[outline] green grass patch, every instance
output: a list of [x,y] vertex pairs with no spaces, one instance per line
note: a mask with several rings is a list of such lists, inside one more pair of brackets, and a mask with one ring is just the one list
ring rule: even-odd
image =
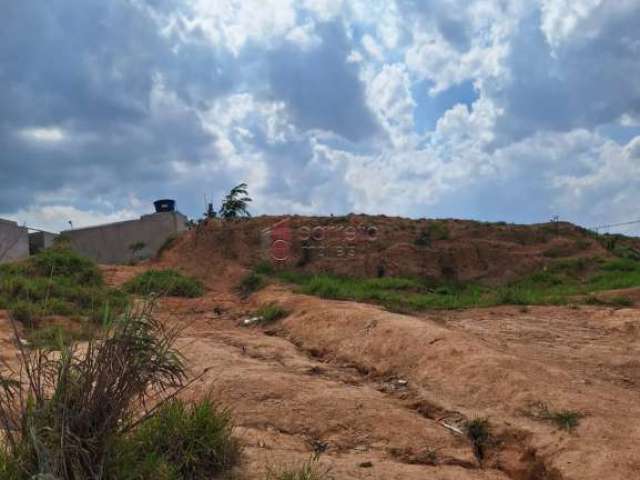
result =
[[123,291],[106,286],[99,268],[94,262],[67,249],[61,248],[53,248],[41,252],[24,262],[0,265],[0,307],[12,311],[14,318],[29,327],[35,327],[43,316],[58,315],[89,320],[95,323],[99,323],[112,316],[122,313],[129,303],[128,295]]
[[158,412],[138,426],[132,434],[116,443],[112,460],[108,468],[109,478],[125,480],[150,479],[203,479],[218,478],[239,462],[241,451],[240,445],[232,435],[233,424],[229,411],[208,399],[204,399],[194,404],[189,405],[180,400],[174,400],[164,405]]
[[[377,303],[393,311],[408,312],[435,309],[452,309],[506,305],[563,305],[576,302],[595,303],[593,292],[640,286],[640,262],[628,259],[623,259],[607,262],[597,259],[571,259],[554,261],[546,268],[519,280],[503,286],[489,287],[474,283],[458,284],[451,282],[438,283],[425,279],[392,277],[374,278],[355,278],[324,274],[314,275],[297,271],[279,272],[274,275],[281,281],[296,284],[301,293],[332,299]],[[629,306],[634,303],[626,297],[620,296],[598,301],[600,305]]]
[[547,419],[555,424],[560,429],[568,431],[572,431],[578,426],[580,421],[584,415],[579,412],[568,410],[561,410],[563,411],[550,412],[549,417]]
[[560,410],[556,411],[551,409],[548,405],[542,402],[535,402],[530,405],[528,410],[524,412],[525,415],[534,419],[551,423],[561,430],[572,431],[579,426],[580,420],[586,416],[582,413],[574,410]]
[[29,265],[36,275],[42,276],[61,277],[66,278],[78,284],[100,286],[104,283],[102,275],[96,263],[89,259],[66,249],[53,248],[45,250],[29,259]]
[[174,270],[168,269],[164,270],[150,270],[138,275],[124,285],[125,290],[131,293],[142,295],[148,295],[153,294],[163,296],[170,296],[192,298],[203,296],[204,288],[202,283],[198,280],[184,275]]
[[46,350],[57,350],[62,351],[66,347],[80,341],[87,341],[94,337],[97,329],[89,324],[76,329],[66,328],[60,325],[52,325],[39,328],[29,329],[25,330],[25,336],[30,347]]

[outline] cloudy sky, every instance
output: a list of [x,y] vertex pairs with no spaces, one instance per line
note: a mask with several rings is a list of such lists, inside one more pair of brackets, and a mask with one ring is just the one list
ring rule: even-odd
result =
[[253,213],[380,213],[417,217],[455,217],[522,222],[544,221],[554,215],[588,226],[640,218],[640,2],[636,0],[108,0],[2,0],[0,10],[0,214],[32,226],[61,229],[70,218],[77,227],[149,213],[153,199],[175,197],[181,210],[193,218],[203,211],[205,194],[217,204],[227,189],[245,180],[254,198]]

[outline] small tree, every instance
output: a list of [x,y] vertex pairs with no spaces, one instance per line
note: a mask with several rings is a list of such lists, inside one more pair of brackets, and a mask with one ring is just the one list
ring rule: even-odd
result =
[[226,196],[219,211],[220,218],[229,219],[233,219],[243,217],[249,217],[251,216],[247,208],[252,199],[248,196],[247,185],[246,183],[241,183],[233,188]]

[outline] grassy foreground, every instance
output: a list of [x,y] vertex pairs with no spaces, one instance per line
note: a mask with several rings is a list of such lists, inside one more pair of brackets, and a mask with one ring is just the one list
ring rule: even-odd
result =
[[181,355],[174,347],[176,333],[154,319],[151,304],[134,311],[130,310],[104,327],[100,339],[91,339],[84,349],[74,345],[64,346],[60,354],[54,355],[47,349],[19,349],[19,358],[24,378],[18,381],[14,369],[0,365],[0,478],[4,480],[52,479],[65,480],[93,479],[168,480],[221,478],[239,462],[241,448],[232,435],[232,422],[228,411],[206,398],[188,405],[168,392],[178,393],[188,387],[186,368]]
[[423,279],[391,277],[377,278],[349,278],[326,274],[314,275],[296,272],[281,272],[272,274],[282,281],[299,285],[299,292],[324,298],[374,302],[396,311],[417,311],[431,309],[450,309],[504,305],[559,305],[571,303],[611,304],[617,306],[626,306],[633,302],[622,296],[604,300],[593,295],[598,292],[640,286],[640,261],[622,258],[613,260],[585,259],[559,260],[550,264],[546,269],[535,273],[523,279],[504,286],[490,288],[476,283],[460,284],[434,284]]

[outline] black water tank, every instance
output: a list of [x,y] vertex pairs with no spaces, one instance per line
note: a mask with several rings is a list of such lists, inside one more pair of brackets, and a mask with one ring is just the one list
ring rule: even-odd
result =
[[161,199],[154,202],[155,210],[157,212],[171,212],[175,211],[175,200],[171,199]]

